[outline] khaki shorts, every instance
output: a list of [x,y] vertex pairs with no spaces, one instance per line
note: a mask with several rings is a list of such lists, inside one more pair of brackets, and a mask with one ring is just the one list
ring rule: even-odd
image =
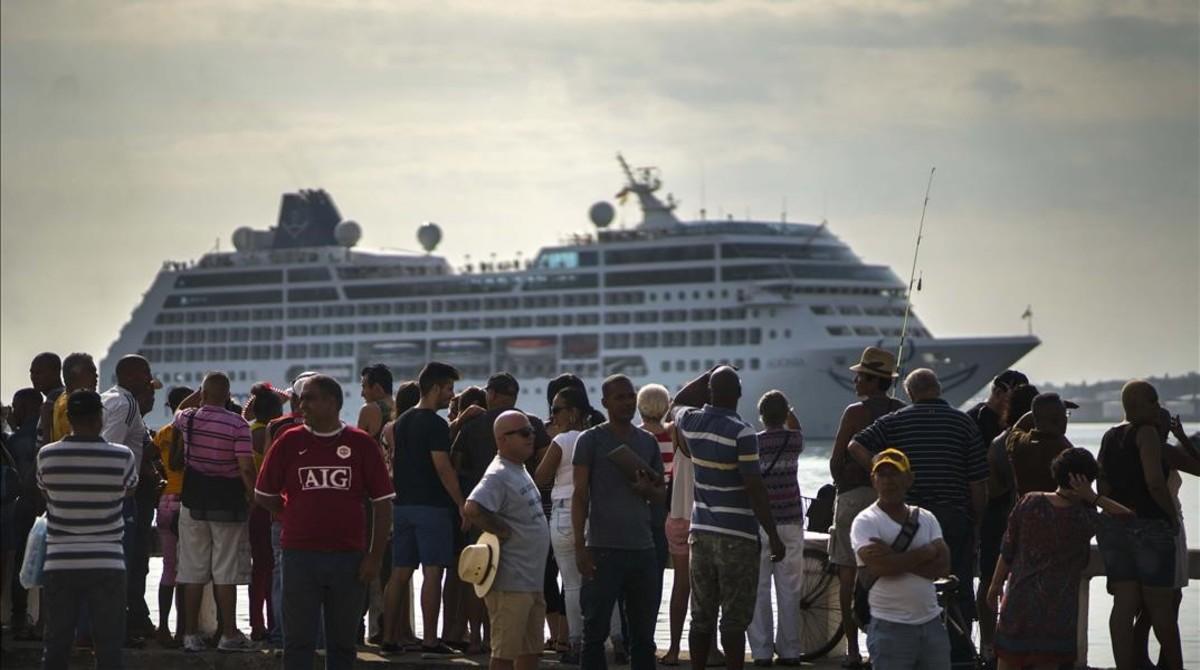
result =
[[514,660],[522,656],[539,655],[543,652],[545,643],[543,637],[546,609],[543,592],[520,592],[492,590],[484,596],[491,626],[491,657],[503,660]]
[[211,581],[214,585],[249,585],[251,572],[251,555],[247,523],[213,522],[193,519],[189,508],[181,506],[179,513],[179,532],[176,583],[181,584],[205,584]]
[[834,512],[834,525],[830,531],[828,550],[831,563],[838,566],[855,567],[857,562],[850,540],[850,531],[854,518],[873,503],[878,496],[872,487],[859,487],[837,495],[835,499]]

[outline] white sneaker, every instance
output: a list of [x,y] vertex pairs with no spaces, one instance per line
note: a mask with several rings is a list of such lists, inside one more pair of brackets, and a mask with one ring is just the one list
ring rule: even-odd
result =
[[232,637],[228,637],[222,636],[218,644],[218,651],[227,653],[257,651],[261,649],[261,644],[251,640],[245,635],[239,631]]
[[202,635],[184,635],[182,647],[185,652],[202,652],[207,650],[207,646]]

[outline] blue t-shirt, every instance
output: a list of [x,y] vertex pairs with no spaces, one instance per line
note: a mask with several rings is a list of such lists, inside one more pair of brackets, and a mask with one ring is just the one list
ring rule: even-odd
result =
[[674,415],[676,426],[686,440],[691,453],[695,476],[694,497],[690,533],[713,533],[757,541],[759,524],[754,515],[742,475],[761,475],[756,432],[738,416],[737,411],[705,405],[702,409],[683,407],[677,409]]

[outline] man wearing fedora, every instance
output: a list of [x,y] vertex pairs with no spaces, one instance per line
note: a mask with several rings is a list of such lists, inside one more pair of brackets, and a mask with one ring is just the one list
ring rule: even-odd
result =
[[861,400],[847,406],[842,415],[830,459],[830,469],[837,492],[834,509],[834,524],[829,537],[829,553],[832,565],[837,566],[839,582],[839,599],[847,648],[843,668],[862,668],[862,657],[858,643],[858,629],[852,614],[852,595],[857,572],[856,558],[850,544],[850,529],[854,518],[876,500],[869,471],[848,454],[847,447],[852,437],[882,416],[906,406],[903,402],[888,396],[896,373],[896,357],[890,352],[877,347],[866,347],[859,362],[849,368],[853,373],[854,394]]
[[477,594],[484,599],[490,620],[492,648],[490,666],[491,670],[531,670],[536,667],[544,645],[542,634],[545,617],[544,576],[550,542],[549,529],[542,509],[540,492],[523,464],[533,456],[535,431],[525,413],[514,410],[499,414],[493,426],[497,453],[478,484],[470,493],[464,506],[464,514],[469,522],[484,531],[479,542],[464,549],[459,561],[459,577],[473,585]]

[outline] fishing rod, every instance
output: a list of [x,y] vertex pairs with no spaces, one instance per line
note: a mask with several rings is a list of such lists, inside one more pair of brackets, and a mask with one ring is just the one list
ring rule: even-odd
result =
[[[923,228],[933,180],[936,167],[932,166],[930,171],[919,224],[906,296],[906,304],[903,318],[897,357],[897,373],[900,373],[903,362],[903,354],[911,311],[913,287],[917,276],[917,265],[920,247],[923,236]],[[895,397],[896,388],[893,384],[891,389],[892,397]],[[920,285],[918,281],[918,290],[920,290]]]

